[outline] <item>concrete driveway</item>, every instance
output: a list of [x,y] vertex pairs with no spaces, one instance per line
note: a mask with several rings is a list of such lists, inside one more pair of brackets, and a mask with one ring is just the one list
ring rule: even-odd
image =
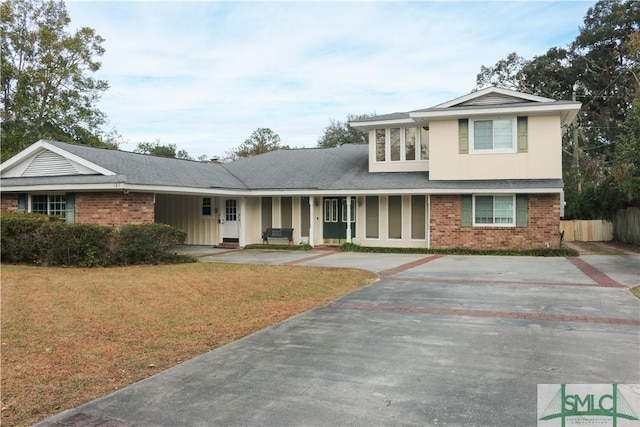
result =
[[537,384],[640,383],[640,302],[627,288],[640,283],[640,255],[557,258],[369,254],[326,252],[218,251],[201,252],[202,261],[357,267],[376,271],[382,279],[325,306],[300,315],[208,353],[73,410],[62,413],[40,424],[46,426],[209,426],[216,425],[271,426],[367,426],[390,425],[451,426],[531,426],[537,423]]

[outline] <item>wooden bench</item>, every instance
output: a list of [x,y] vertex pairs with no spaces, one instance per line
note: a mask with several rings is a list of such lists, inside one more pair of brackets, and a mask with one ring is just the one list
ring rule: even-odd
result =
[[293,244],[293,228],[267,228],[265,232],[262,233],[263,244],[269,244],[268,238],[273,238],[288,239],[289,244]]

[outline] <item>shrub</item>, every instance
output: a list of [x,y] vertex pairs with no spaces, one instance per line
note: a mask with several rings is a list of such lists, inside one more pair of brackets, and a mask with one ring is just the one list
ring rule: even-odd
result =
[[192,262],[194,258],[176,255],[170,251],[173,246],[184,243],[186,236],[184,232],[163,224],[125,225],[118,231],[113,228],[91,224],[67,224],[54,217],[35,214],[22,214],[3,212],[1,216],[0,236],[1,242],[0,254],[2,261],[23,264],[80,266],[87,267],[168,262]]
[[122,264],[156,264],[171,256],[170,249],[175,246],[184,243],[186,237],[186,233],[182,231],[163,224],[154,224],[140,225],[126,224],[121,227],[115,244],[113,250],[117,263]]
[[358,245],[351,243],[345,243],[341,245],[340,250],[346,252],[390,253],[428,254],[461,255],[482,255],[505,256],[537,256],[558,257],[579,256],[579,252],[573,249],[567,248],[540,248],[520,250],[512,249],[475,249],[459,248],[437,249],[415,248],[397,248],[375,247],[367,247]]
[[46,247],[45,234],[42,229],[50,222],[55,222],[54,217],[50,217],[46,215],[26,213],[2,212],[1,217],[0,237],[1,243],[0,254],[3,261],[18,263],[38,263]]
[[91,267],[112,265],[112,255],[110,249],[110,243],[114,233],[113,228],[90,224],[63,224],[48,228],[47,239],[49,243],[47,258],[42,260],[45,265],[61,265]]

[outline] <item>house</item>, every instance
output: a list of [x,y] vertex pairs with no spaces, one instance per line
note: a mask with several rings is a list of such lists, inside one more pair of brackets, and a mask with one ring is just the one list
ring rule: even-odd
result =
[[558,246],[562,190],[561,135],[579,112],[580,103],[550,99],[493,87],[480,90],[427,109],[376,116],[349,123],[369,133],[369,145],[343,145],[337,148],[280,150],[224,164],[197,162],[41,140],[0,165],[1,210],[39,212],[58,215],[70,222],[119,226],[126,223],[165,223],[186,231],[188,244],[213,245],[235,241],[241,246],[262,242],[261,232],[269,227],[294,228],[294,242],[314,245],[352,242],[366,246],[442,248],[529,248]]

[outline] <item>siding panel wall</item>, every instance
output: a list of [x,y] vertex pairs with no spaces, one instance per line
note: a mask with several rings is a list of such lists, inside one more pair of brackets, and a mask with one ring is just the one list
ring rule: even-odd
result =
[[215,210],[217,206],[214,198],[212,198],[212,212],[211,216],[202,216],[201,211],[201,196],[191,196],[171,195],[157,194],[156,199],[155,222],[166,224],[184,231],[187,233],[186,243],[197,245],[213,245],[218,243],[218,234]]

